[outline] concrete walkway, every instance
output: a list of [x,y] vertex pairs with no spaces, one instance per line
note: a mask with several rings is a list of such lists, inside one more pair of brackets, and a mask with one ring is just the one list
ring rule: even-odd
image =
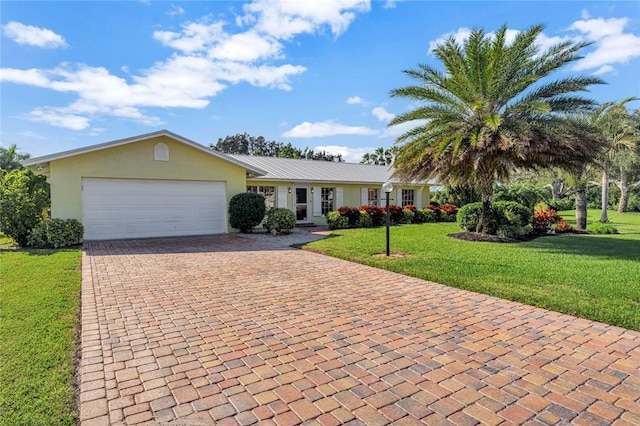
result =
[[296,249],[277,248],[273,243],[233,236],[203,237],[86,243],[83,258],[82,308],[82,357],[80,365],[80,416],[82,426],[114,424],[245,425],[257,423],[281,425],[306,424],[337,425],[431,424],[640,425],[640,333],[456,289]]

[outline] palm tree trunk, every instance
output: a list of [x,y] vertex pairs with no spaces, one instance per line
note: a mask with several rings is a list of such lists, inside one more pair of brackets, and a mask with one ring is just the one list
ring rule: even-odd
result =
[[628,202],[630,193],[628,185],[628,177],[626,172],[620,167],[620,175],[619,184],[617,185],[620,190],[621,194],[617,210],[620,214],[627,211]]
[[602,180],[601,182],[602,186],[601,197],[601,211],[600,222],[604,223],[608,222],[608,211],[607,213],[609,198],[609,178],[608,169],[605,167],[602,174]]
[[482,197],[482,211],[481,216],[476,229],[476,232],[481,233],[493,235],[497,234],[497,221],[495,217],[495,213],[492,206],[493,191],[491,186],[491,192],[487,191],[483,192]]
[[582,186],[576,190],[575,195],[575,207],[576,225],[577,229],[582,230],[586,230],[587,220],[587,207],[586,186]]

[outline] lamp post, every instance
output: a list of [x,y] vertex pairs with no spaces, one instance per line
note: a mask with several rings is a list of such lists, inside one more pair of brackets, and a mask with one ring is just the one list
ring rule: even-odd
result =
[[382,184],[382,189],[386,194],[386,256],[390,256],[390,213],[389,208],[390,194],[393,189],[393,184],[389,181]]

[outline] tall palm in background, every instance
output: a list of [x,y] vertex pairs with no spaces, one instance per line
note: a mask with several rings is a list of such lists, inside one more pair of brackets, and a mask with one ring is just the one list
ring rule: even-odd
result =
[[365,153],[362,158],[360,162],[362,164],[386,165],[388,166],[392,165],[395,154],[395,147],[390,149],[385,149],[384,147],[380,147],[375,149],[374,153]]
[[602,189],[601,198],[601,211],[600,222],[608,222],[609,186],[609,175],[613,162],[617,155],[632,155],[636,145],[640,140],[640,135],[631,123],[632,117],[628,110],[626,109],[625,104],[638,98],[628,98],[621,101],[605,103],[587,115],[587,119],[598,129],[604,149],[597,163],[601,171],[601,185]]
[[418,81],[418,85],[404,87],[390,91],[391,96],[405,98],[425,104],[392,119],[390,126],[420,120],[420,124],[398,137],[399,150],[394,163],[397,177],[408,179],[438,179],[444,183],[473,185],[482,195],[483,208],[477,231],[494,234],[497,226],[492,208],[493,184],[497,181],[507,182],[517,169],[532,169],[560,166],[564,168],[578,168],[598,153],[599,147],[590,127],[566,118],[565,114],[592,109],[594,102],[576,94],[591,85],[604,83],[597,77],[569,77],[547,82],[541,81],[560,68],[579,59],[578,53],[587,43],[562,42],[541,53],[536,41],[545,27],[537,25],[519,33],[511,43],[507,43],[507,29],[504,25],[494,34],[488,34],[482,29],[472,31],[463,44],[452,37],[434,49],[434,54],[444,64],[444,71],[422,64],[415,70],[403,71],[410,77]]
[[0,169],[8,171],[19,169],[23,168],[21,161],[29,158],[31,156],[27,153],[22,153],[18,152],[17,146],[14,144],[7,148],[0,146]]

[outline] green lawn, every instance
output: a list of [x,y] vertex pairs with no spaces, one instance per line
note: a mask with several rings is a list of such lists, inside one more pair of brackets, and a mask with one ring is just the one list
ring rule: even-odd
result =
[[[341,258],[460,288],[487,294],[640,331],[640,213],[619,214],[611,211],[610,221],[622,233],[615,235],[582,235],[572,234],[544,237],[523,243],[494,243],[461,241],[446,236],[450,233],[461,232],[456,223],[404,225],[391,228],[391,250],[408,254],[403,257],[372,256],[385,251],[385,228],[340,230],[334,232],[330,238],[307,244],[304,248]],[[599,218],[598,210],[589,210],[589,222]],[[573,218],[573,212],[561,212],[570,223]]]
[[51,251],[39,250],[0,250],[0,425],[76,425],[73,378],[74,370],[74,353],[78,344],[76,337],[78,322],[79,298],[81,275],[79,268],[81,257],[80,249]]

